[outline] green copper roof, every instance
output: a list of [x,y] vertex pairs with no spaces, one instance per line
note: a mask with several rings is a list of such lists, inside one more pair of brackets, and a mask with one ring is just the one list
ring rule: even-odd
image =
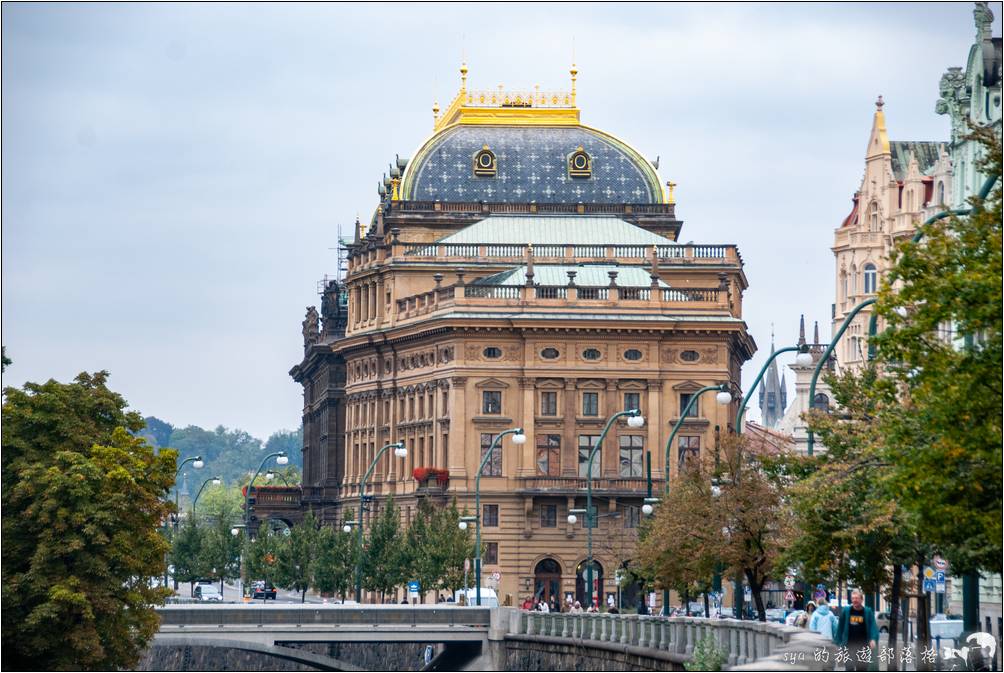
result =
[[[577,272],[574,281],[577,286],[596,287],[605,287],[610,285],[609,271],[617,272],[616,285],[623,287],[651,287],[651,279],[649,271],[641,267],[591,264],[575,265],[547,265],[535,264],[533,281],[535,285],[550,286],[565,286],[569,284],[568,271]],[[470,285],[493,285],[518,286],[526,284],[527,266],[520,266],[509,270],[471,281]],[[668,284],[659,280],[659,288],[670,288]]]
[[673,245],[674,241],[612,216],[571,215],[567,216],[527,215],[520,216],[492,215],[436,242],[447,244],[466,244],[481,243],[485,244],[600,245]]

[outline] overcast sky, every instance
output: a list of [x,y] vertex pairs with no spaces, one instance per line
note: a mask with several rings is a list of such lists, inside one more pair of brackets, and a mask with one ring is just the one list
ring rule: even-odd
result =
[[800,312],[828,338],[834,290],[832,240],[860,180],[876,95],[885,96],[889,136],[895,140],[947,140],[948,119],[934,113],[940,75],[950,66],[964,66],[974,32],[971,4],[796,5],[473,5],[9,4],[2,5],[2,340],[14,362],[2,379],[5,386],[103,369],[134,409],[179,425],[240,427],[259,437],[300,424],[301,390],[286,373],[302,356],[300,325],[306,305],[317,304],[316,282],[334,271],[338,224],[348,233],[357,212],[366,220],[376,206],[376,184],[396,153],[409,157],[431,131],[433,101],[445,106],[457,90],[462,55],[469,63],[471,88],[566,88],[574,46],[582,121],[625,138],[647,156],[661,156],[661,177],[676,181],[682,242],[738,243],[750,283],[743,312],[760,350],[742,372],[747,386],[768,353],[772,323],[779,343],[794,343]]

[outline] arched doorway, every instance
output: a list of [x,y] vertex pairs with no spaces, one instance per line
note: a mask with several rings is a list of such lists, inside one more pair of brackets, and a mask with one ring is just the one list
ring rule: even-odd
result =
[[[585,610],[589,605],[587,594],[586,576],[587,566],[587,561],[580,562],[576,569],[576,601],[577,599]],[[594,599],[603,604],[606,599],[603,593],[604,585],[604,571],[602,565],[594,559],[593,562],[593,580],[594,586],[592,594]]]
[[555,559],[545,558],[536,565],[534,571],[534,599],[549,602],[552,596],[559,605],[561,601],[561,566]]

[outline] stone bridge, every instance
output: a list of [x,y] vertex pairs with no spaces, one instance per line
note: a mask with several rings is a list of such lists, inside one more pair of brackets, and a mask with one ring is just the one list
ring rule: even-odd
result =
[[[533,613],[510,608],[485,608],[437,605],[421,606],[384,605],[364,606],[322,605],[215,605],[173,605],[158,609],[163,622],[154,642],[154,650],[161,648],[158,664],[171,670],[172,661],[183,659],[190,665],[192,648],[224,648],[262,656],[259,670],[273,670],[277,661],[296,665],[289,670],[365,670],[384,669],[419,670],[422,662],[413,649],[433,645],[436,657],[424,670],[497,670],[520,671],[565,670],[683,670],[699,641],[710,638],[725,655],[724,668],[735,670],[760,670],[779,667],[789,670],[821,670],[826,663],[815,661],[814,651],[827,645],[814,634],[778,624],[720,619],[601,614]],[[382,656],[393,657],[409,651],[408,661],[369,660],[333,655],[335,644],[367,644],[370,651],[389,644]],[[244,659],[243,667],[254,671],[257,664]],[[175,659],[165,658],[166,648],[173,648]],[[212,669],[213,663],[204,660],[202,668]]]

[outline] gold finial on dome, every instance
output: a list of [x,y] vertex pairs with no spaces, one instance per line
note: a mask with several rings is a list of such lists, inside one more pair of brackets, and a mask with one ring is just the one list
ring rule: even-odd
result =
[[674,190],[677,185],[678,184],[672,181],[667,181],[666,185],[668,189],[667,200],[667,204],[675,204]]
[[392,192],[391,201],[395,202],[400,200],[400,194],[399,190],[400,182],[400,178],[391,178],[392,188]]
[[468,70],[466,63],[462,62],[460,69],[461,79],[461,92],[466,92],[466,85]]
[[437,128],[439,119],[440,107],[438,102],[434,102],[432,110],[434,118],[434,129]]
[[576,91],[576,82],[578,70],[574,62],[570,68],[571,82],[571,105],[575,107]]

